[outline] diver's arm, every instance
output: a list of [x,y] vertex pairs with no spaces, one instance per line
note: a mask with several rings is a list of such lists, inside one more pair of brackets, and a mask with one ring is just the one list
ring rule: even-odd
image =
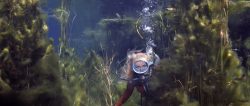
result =
[[132,69],[133,71],[131,64],[132,66],[132,56],[128,56],[126,64],[126,70],[129,81],[130,80],[133,78],[133,74]]
[[153,62],[151,63],[153,63],[150,67],[149,72],[149,76],[153,75],[152,74],[152,71],[157,67],[158,67],[160,60],[159,56],[158,55],[154,53],[153,58]]
[[156,54],[153,55],[155,56],[154,63],[154,67],[157,67],[159,65],[160,59],[158,55]]

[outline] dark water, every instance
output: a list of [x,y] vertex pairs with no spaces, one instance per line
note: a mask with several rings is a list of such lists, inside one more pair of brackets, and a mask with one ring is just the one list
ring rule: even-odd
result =
[[[111,18],[109,19],[129,17],[136,19],[140,17],[143,18],[145,26],[146,24],[151,25],[155,23],[151,22],[150,23],[152,17],[162,8],[168,4],[169,4],[174,1],[163,1],[161,4],[156,1],[150,1],[144,0],[146,1],[138,0],[100,0],[71,0],[70,4],[68,4],[69,6],[69,11],[70,15],[68,21],[68,41],[70,46],[77,49],[76,50],[77,54],[81,56],[84,55],[83,53],[85,49],[88,49],[97,48],[90,45],[97,45],[95,44],[99,42],[94,42],[92,38],[90,37],[88,32],[92,32],[96,30],[100,29],[100,27],[99,23],[100,23],[102,19]],[[50,14],[49,18],[47,20],[48,25],[50,28],[48,35],[53,38],[54,38],[54,44],[57,45],[59,44],[58,39],[60,36],[60,23],[53,16],[53,12],[55,9],[60,7],[60,0],[56,0],[52,1],[47,1],[47,5],[44,5],[44,10]],[[143,9],[147,7],[150,7],[150,12],[146,13],[143,12]],[[124,49],[133,49],[135,48],[128,47]],[[147,14],[149,15],[150,14],[152,16],[146,16]],[[106,33],[104,32],[99,32],[102,33]]]

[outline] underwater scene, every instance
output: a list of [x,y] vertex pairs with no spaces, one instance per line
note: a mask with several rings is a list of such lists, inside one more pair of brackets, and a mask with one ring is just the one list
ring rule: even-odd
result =
[[250,0],[0,0],[0,106],[250,106]]

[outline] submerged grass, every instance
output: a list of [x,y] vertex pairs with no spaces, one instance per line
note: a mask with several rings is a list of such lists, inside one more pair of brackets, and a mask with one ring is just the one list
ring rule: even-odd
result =
[[[136,21],[131,19],[105,19],[101,21],[103,30],[107,31],[105,49],[112,52],[104,56],[100,55],[99,51],[90,51],[85,58],[80,58],[75,55],[75,50],[67,46],[67,34],[68,12],[67,0],[62,2],[62,8],[55,10],[61,23],[61,40],[59,55],[55,54],[52,43],[47,39],[46,35],[48,28],[43,19],[38,7],[38,0],[9,0],[5,1],[1,0],[0,3],[0,101],[0,105],[39,106],[113,106],[115,102],[123,92],[126,87],[125,82],[118,82],[112,66],[115,60],[112,53],[126,55],[124,48],[135,47],[130,45],[137,45],[142,46],[142,43],[135,27]],[[151,87],[152,97],[147,101],[148,105],[167,106],[165,105],[178,106],[203,106],[216,105],[245,106],[249,105],[249,90],[250,86],[249,81],[249,75],[245,72],[236,54],[232,49],[228,35],[227,22],[228,14],[226,0],[217,1],[207,0],[189,1],[179,0],[177,10],[172,12],[166,11],[159,12],[155,19],[157,29],[155,39],[159,46],[159,54],[164,58],[159,66],[156,70],[150,83]],[[139,93],[134,93],[125,106],[136,106],[140,104],[140,97]],[[125,45],[124,41],[132,44]],[[174,36],[167,36],[172,33]],[[248,48],[248,43],[244,43]],[[138,38],[134,39],[135,35]]]

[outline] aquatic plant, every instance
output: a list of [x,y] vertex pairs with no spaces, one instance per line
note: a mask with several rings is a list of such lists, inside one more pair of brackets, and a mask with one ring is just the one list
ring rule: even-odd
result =
[[85,94],[87,98],[81,100],[84,101],[84,105],[103,105],[112,106],[113,102],[113,91],[114,85],[112,84],[113,78],[114,77],[111,77],[110,63],[105,64],[104,62],[113,62],[111,61],[105,61],[93,51],[91,51],[83,61],[83,66],[82,71],[79,71],[78,74],[84,73],[84,78],[82,82],[80,82],[84,85],[81,90],[83,90],[87,93]]
[[55,18],[59,21],[60,25],[60,36],[59,43],[60,41],[59,50],[59,56],[62,57],[63,57],[64,54],[63,53],[65,49],[63,48],[67,48],[68,41],[69,37],[68,38],[69,34],[69,29],[70,31],[69,27],[70,23],[69,24],[70,17],[69,19],[70,15],[70,10],[69,10],[70,8],[71,0],[62,0],[61,3],[60,7],[54,10],[54,14]]
[[[103,93],[105,101],[105,105],[107,106],[111,106],[115,105],[113,103],[113,98],[114,94],[113,93],[114,89],[113,80],[114,80],[111,73],[111,65],[113,61],[113,58],[115,57],[111,57],[110,60],[107,56],[101,63],[96,66],[95,67],[95,68],[99,73],[101,77],[102,80],[101,81],[103,85],[103,87],[104,93]],[[97,68],[98,67],[100,68]]]
[[41,13],[38,8],[39,4],[38,0],[6,0],[8,1],[1,0],[0,3],[0,45],[0,73],[1,71],[0,80],[0,86],[1,90],[0,97],[0,105],[6,106],[15,105],[23,106],[40,105],[54,105],[67,106],[68,102],[62,91],[58,61],[57,57],[53,51],[53,47],[50,41],[47,39],[46,34],[49,29],[42,18]]
[[87,99],[85,87],[86,87],[85,82],[86,82],[85,77],[86,79],[86,73],[82,70],[84,69],[84,65],[81,60],[80,58],[75,55],[74,49],[70,48],[63,48],[65,53],[63,58],[60,58],[60,72],[61,72],[60,76],[63,80],[63,87],[64,92],[67,96],[69,100],[69,106],[82,106],[86,104],[86,101]]
[[68,46],[69,32],[70,23],[69,22],[70,12],[70,8],[71,0],[62,0],[61,3],[60,7],[54,10],[54,14],[60,24],[60,29],[59,48],[58,52],[59,60],[59,66],[60,74],[59,74],[63,81],[63,91],[67,97],[69,101],[69,106],[82,106],[86,105],[87,101],[86,100],[88,99],[86,95],[85,84],[85,78],[86,74],[83,71],[83,64],[81,60],[82,59],[75,55],[75,49]]
[[176,29],[175,24],[178,23],[178,18],[176,14],[176,11],[174,7],[169,7],[165,9],[158,12],[154,18],[154,20],[153,18],[155,24],[154,29],[154,36],[152,36],[153,38],[156,42],[157,47],[155,49],[160,57],[168,57],[169,55],[169,51],[172,46],[172,42],[176,33]]
[[248,91],[249,87],[249,81],[248,74],[245,74],[240,64],[237,54],[233,51],[230,43],[230,39],[228,35],[228,29],[227,25],[228,21],[228,0],[220,0],[216,1],[212,0],[193,0],[189,1],[183,0],[179,0],[177,3],[176,13],[178,22],[174,26],[176,33],[170,53],[170,57],[163,60],[155,72],[156,74],[151,83],[155,87],[152,87],[153,96],[150,102],[151,105],[165,106],[166,104],[176,106],[182,105],[187,106],[198,106],[223,105],[244,106],[249,105],[249,99],[250,95]]
[[[85,52],[87,53],[84,58],[80,58],[80,57],[76,55],[75,50],[68,45],[68,39],[69,33],[66,31],[68,31],[69,19],[68,19],[63,18],[64,21],[60,21],[61,25],[61,29],[60,48],[59,52],[60,58],[60,69],[62,74],[61,74],[64,81],[63,84],[64,88],[64,92],[66,93],[70,100],[70,105],[73,106],[85,106],[85,105],[89,106],[94,105],[92,106],[101,105],[111,106],[113,105],[114,97],[115,97],[114,92],[113,78],[114,78],[113,74],[111,74],[111,65],[112,61],[111,61],[107,58],[104,59],[93,51]],[[61,10],[69,12],[69,4],[63,4],[65,5],[61,5],[59,13],[62,14],[66,12],[60,13]],[[103,35],[98,34],[95,32],[91,32],[89,33],[90,29],[88,32],[84,32],[90,36],[96,37],[105,36],[102,34]],[[61,1],[64,2],[66,1]]]

